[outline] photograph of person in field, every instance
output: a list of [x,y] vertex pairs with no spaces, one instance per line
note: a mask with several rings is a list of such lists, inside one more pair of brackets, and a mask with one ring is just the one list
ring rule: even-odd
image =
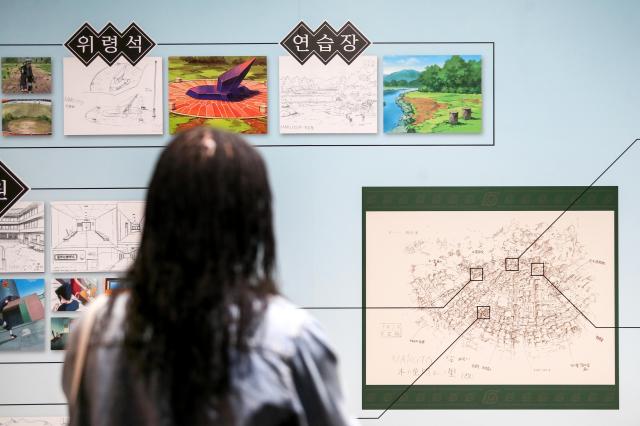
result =
[[1,62],[2,80],[2,92],[6,94],[50,94],[52,86],[52,65],[50,57],[4,57]]

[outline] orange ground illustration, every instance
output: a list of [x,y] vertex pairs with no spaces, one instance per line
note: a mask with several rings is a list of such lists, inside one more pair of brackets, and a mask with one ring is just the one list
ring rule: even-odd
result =
[[216,86],[217,79],[198,79],[200,80],[177,81],[169,84],[169,104],[170,112],[176,114],[204,118],[236,118],[241,119],[266,117],[267,113],[267,87],[265,83],[245,80],[242,84],[248,89],[259,93],[238,101],[218,100],[206,100],[196,99],[187,95],[187,91],[195,86],[211,85]]

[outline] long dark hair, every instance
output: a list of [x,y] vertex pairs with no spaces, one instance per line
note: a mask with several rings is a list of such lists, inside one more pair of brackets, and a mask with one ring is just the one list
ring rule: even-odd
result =
[[142,239],[137,257],[128,274],[129,301],[125,344],[127,355],[148,382],[156,382],[166,393],[175,424],[199,424],[208,408],[222,402],[229,388],[230,351],[246,349],[248,339],[261,311],[256,306],[264,306],[266,297],[277,292],[272,276],[275,259],[275,247],[272,223],[271,194],[265,165],[258,152],[239,136],[202,127],[179,133],[160,156],[148,190]]

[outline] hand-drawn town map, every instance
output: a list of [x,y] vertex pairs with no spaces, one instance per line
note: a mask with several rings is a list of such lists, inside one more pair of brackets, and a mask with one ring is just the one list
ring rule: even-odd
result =
[[516,408],[543,402],[559,408],[581,407],[589,402],[609,408],[617,403],[616,262],[616,188],[595,188],[570,210],[565,209],[583,188],[413,188],[403,189],[365,188],[363,196],[364,235],[365,405],[383,408],[384,393],[414,383],[407,396],[407,408],[442,408],[443,403],[455,408],[478,404],[478,408]]

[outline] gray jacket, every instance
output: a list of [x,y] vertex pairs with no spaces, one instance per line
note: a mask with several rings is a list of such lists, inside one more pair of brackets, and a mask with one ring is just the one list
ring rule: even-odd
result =
[[[294,306],[281,297],[275,295],[270,300],[263,319],[253,339],[249,353],[242,356],[243,361],[240,369],[239,356],[235,356],[231,368],[231,388],[228,398],[234,417],[233,425],[254,425],[267,426],[274,425],[326,426],[353,425],[346,414],[336,368],[336,358],[317,322],[304,311]],[[70,413],[71,425],[162,425],[173,426],[162,391],[153,385],[146,387],[131,369],[123,354],[123,326],[126,314],[127,294],[117,296],[110,313],[108,305],[97,314],[86,360],[83,378],[74,412]],[[73,370],[78,344],[77,332],[82,326],[81,321],[69,340],[63,374],[63,387],[69,398]],[[212,408],[207,414],[211,425],[225,425],[233,423]]]

